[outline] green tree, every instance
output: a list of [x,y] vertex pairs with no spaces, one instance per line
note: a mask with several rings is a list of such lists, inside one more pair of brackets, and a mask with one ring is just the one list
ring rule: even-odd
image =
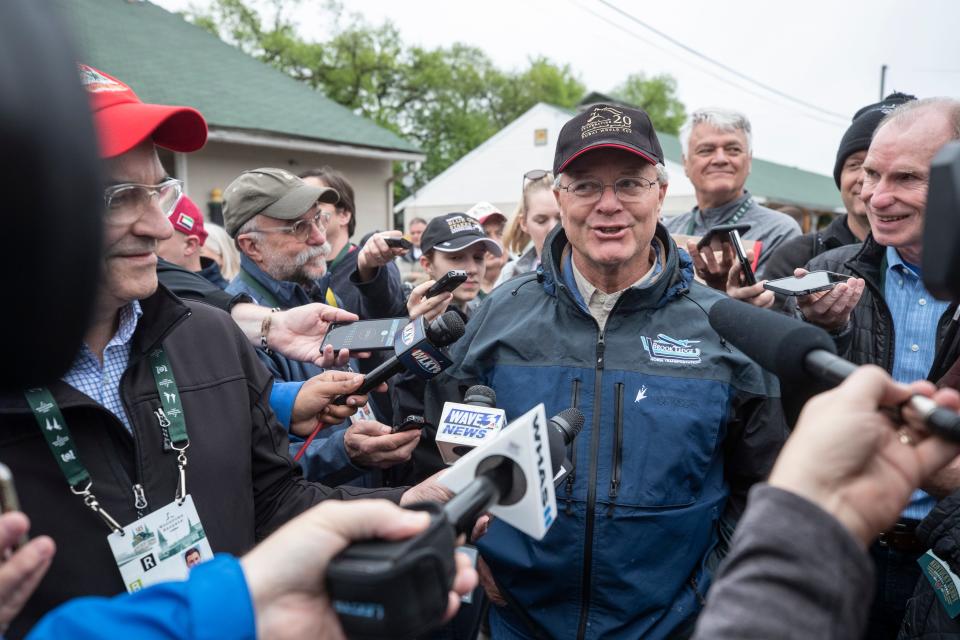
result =
[[643,72],[629,75],[626,81],[613,90],[613,95],[624,102],[641,108],[649,114],[656,130],[676,135],[686,118],[685,106],[676,96],[677,81],[668,74],[661,74],[648,78]]
[[[417,144],[428,157],[415,173],[415,188],[428,181],[540,101],[564,107],[574,107],[586,90],[567,64],[561,67],[542,57],[531,58],[525,68],[509,71],[499,70],[481,49],[461,44],[430,49],[405,44],[395,26],[388,21],[373,26],[358,14],[347,14],[335,0],[323,5],[332,26],[320,41],[299,34],[289,13],[301,0],[214,0],[206,13],[187,13],[187,18],[249,54],[314,87],[332,99]],[[399,198],[407,196],[407,190],[398,179],[395,195]]]

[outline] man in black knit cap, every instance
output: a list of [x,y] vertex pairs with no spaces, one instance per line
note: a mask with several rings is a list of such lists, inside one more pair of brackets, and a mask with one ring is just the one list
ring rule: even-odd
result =
[[833,174],[847,213],[836,216],[826,228],[813,231],[785,242],[770,257],[763,267],[758,277],[769,280],[792,276],[796,267],[803,267],[813,257],[833,248],[862,242],[870,230],[865,205],[860,198],[862,179],[862,164],[874,132],[881,120],[898,105],[917,99],[913,96],[897,92],[889,95],[880,102],[866,106],[857,111],[850,126],[845,133],[839,145]]

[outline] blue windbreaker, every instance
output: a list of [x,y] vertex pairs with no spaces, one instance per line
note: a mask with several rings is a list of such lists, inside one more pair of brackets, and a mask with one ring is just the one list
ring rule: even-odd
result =
[[777,399],[777,382],[722,339],[708,325],[709,306],[724,296],[694,281],[691,260],[659,225],[655,236],[663,245],[662,272],[654,282],[625,291],[612,311],[603,334],[581,298],[572,275],[567,238],[559,226],[547,239],[542,269],[503,284],[484,301],[453,348],[450,375],[463,384],[479,382],[495,389],[499,405],[512,420],[542,401],[549,416],[573,405],[583,410],[587,422],[571,448],[576,470],[557,491],[559,516],[545,538],[538,542],[496,520],[478,545],[510,607],[492,609],[491,626],[494,637],[666,638],[691,624],[700,609],[712,576],[705,560],[718,544],[721,515],[733,523],[742,509],[750,485],[766,476],[788,432]]

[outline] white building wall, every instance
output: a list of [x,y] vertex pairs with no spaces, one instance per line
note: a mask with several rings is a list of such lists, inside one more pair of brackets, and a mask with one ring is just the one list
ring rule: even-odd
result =
[[[279,167],[298,173],[307,169],[324,165],[329,165],[343,172],[354,188],[356,194],[357,226],[354,238],[358,239],[369,231],[389,229],[393,227],[392,204],[392,164],[389,160],[358,158],[210,141],[201,151],[189,154],[178,154],[173,166],[166,167],[177,177],[186,180],[187,193],[206,214],[206,205],[214,188],[222,190],[244,170],[262,167]],[[182,166],[186,166],[186,175],[181,175]]]
[[[552,169],[558,133],[571,116],[568,112],[541,102],[458,161],[396,207],[404,210],[405,221],[413,217],[431,218],[444,213],[467,210],[479,201],[490,201],[510,216],[514,210],[521,194],[523,174],[533,169]],[[685,176],[681,165],[668,160],[666,165],[670,180],[663,213],[668,216],[688,211],[695,203],[693,186]],[[535,144],[535,134],[540,129],[546,129],[546,143],[541,145]]]

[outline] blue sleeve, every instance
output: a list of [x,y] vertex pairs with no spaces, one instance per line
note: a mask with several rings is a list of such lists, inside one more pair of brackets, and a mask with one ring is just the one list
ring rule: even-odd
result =
[[135,593],[108,598],[91,597],[75,599],[57,608],[41,619],[28,636],[28,640],[80,640],[106,638],[136,638],[140,640],[212,640],[221,638],[252,639],[256,637],[254,612],[249,592],[239,561],[225,553],[194,568],[187,581],[158,584]]
[[[310,444],[299,462],[306,480],[313,482],[319,482],[328,486],[337,486],[354,480],[368,471],[353,464],[346,450],[344,439],[345,430],[352,424],[348,420],[340,424],[323,428]],[[302,439],[291,436],[289,453],[292,459],[304,444]]]
[[289,430],[295,399],[301,388],[304,382],[287,382],[275,381],[270,396],[270,405],[278,420],[283,426]]

